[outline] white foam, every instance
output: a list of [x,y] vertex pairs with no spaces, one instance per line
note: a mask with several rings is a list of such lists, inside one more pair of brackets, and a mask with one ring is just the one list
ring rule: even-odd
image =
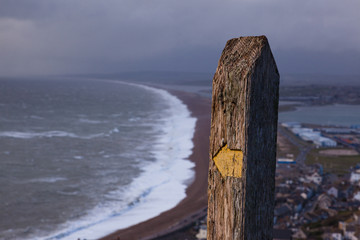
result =
[[68,191],[70,192],[62,191],[57,191],[58,194],[69,196],[74,196],[78,195],[79,192],[77,191]]
[[62,137],[78,138],[85,139],[90,139],[103,136],[106,135],[102,133],[89,135],[87,136],[80,136],[73,133],[71,133],[63,131],[55,131],[35,132],[30,132],[10,131],[3,131],[5,132],[0,132],[0,137],[7,137],[24,139],[39,138],[43,138]]
[[142,119],[139,117],[131,117],[133,118],[129,118],[128,121],[131,122],[137,122]]
[[92,124],[98,124],[107,123],[107,121],[94,120],[85,118],[81,118],[80,117],[79,122],[83,123]]
[[59,177],[49,177],[47,178],[41,178],[33,179],[29,180],[29,182],[36,183],[55,183],[55,182],[67,180],[67,178]]
[[0,132],[0,137],[8,137],[17,138],[28,139],[38,137],[77,137],[75,134],[62,131],[55,131],[37,132],[28,132],[10,131],[6,131],[4,132]]
[[109,134],[118,133],[120,132],[118,128],[115,128],[111,130],[110,129]]
[[30,118],[38,120],[41,120],[45,118],[39,116],[33,115],[31,115]]
[[196,119],[190,116],[190,113],[186,106],[177,98],[166,91],[145,86],[130,84],[131,85],[143,88],[158,94],[171,106],[164,115],[163,125],[158,126],[162,133],[154,144],[152,153],[157,160],[143,166],[143,173],[137,178],[125,189],[120,188],[106,196],[109,201],[105,203],[101,203],[84,217],[76,221],[69,222],[62,226],[62,230],[43,238],[44,239],[94,239],[102,237],[119,229],[128,227],[159,215],[159,214],[176,206],[182,199],[186,197],[186,191],[187,185],[194,176],[193,168],[195,164],[188,160],[193,148],[193,144],[192,140],[195,129]]

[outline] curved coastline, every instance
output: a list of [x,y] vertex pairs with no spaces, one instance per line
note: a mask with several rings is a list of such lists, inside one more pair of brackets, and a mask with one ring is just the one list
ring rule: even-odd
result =
[[131,240],[132,239],[152,239],[163,236],[180,229],[190,224],[195,220],[206,215],[207,203],[207,183],[208,163],[210,124],[211,99],[201,97],[197,94],[174,90],[166,89],[170,93],[180,99],[187,106],[190,111],[192,116],[197,118],[195,133],[192,139],[194,146],[193,150],[189,158],[195,165],[195,180],[186,188],[186,197],[178,204],[173,208],[164,212],[157,216],[148,220],[124,229],[121,229],[100,239],[106,240],[123,239]]
[[[95,215],[89,217],[86,224],[74,224],[68,223],[71,227],[48,236],[42,239],[89,239],[100,238],[111,233],[117,229],[124,229],[155,217],[173,208],[186,197],[186,190],[190,180],[194,181],[194,163],[188,160],[189,156],[192,154],[193,142],[192,140],[195,130],[196,117],[190,115],[191,113],[185,104],[175,96],[167,91],[147,86],[129,83],[129,85],[134,85],[154,92],[162,97],[170,106],[166,113],[165,123],[160,129],[165,129],[159,139],[154,144],[154,150],[151,154],[158,160],[143,167],[146,171],[139,178],[134,180],[129,189],[140,187],[142,192],[133,203],[126,208],[119,212],[115,212],[108,216],[97,219]],[[148,182],[154,182],[150,188],[146,189],[142,188],[142,183],[144,180]],[[119,83],[119,81],[111,81],[114,83]],[[164,172],[169,175],[164,177]],[[162,174],[158,179],[158,175]]]

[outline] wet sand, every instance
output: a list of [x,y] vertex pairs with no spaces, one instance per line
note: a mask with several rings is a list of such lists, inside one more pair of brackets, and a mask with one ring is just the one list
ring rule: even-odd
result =
[[163,213],[156,217],[125,229],[119,230],[103,238],[105,240],[113,240],[152,239],[159,237],[180,229],[198,219],[206,214],[207,202],[207,181],[208,173],[209,151],[211,100],[193,93],[171,90],[167,90],[172,94],[176,96],[180,99],[187,105],[193,116],[197,118],[195,133],[193,138],[194,146],[193,152],[189,159],[195,163],[195,178],[192,184],[188,187],[186,192],[187,196],[175,207]]

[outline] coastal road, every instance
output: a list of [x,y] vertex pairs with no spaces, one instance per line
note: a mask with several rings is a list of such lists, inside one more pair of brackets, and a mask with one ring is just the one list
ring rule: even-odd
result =
[[313,146],[309,145],[305,145],[300,142],[302,140],[299,140],[296,136],[291,133],[288,132],[284,127],[280,126],[278,128],[278,133],[285,137],[287,140],[298,148],[300,152],[297,156],[295,160],[297,164],[301,165],[305,165],[305,162],[307,154],[313,149]]

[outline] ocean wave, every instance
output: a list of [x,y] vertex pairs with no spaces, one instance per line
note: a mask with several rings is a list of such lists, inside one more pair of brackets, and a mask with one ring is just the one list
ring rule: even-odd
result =
[[34,183],[54,183],[59,181],[63,181],[67,180],[67,178],[61,177],[49,177],[45,178],[42,178],[32,179],[27,182]]
[[57,191],[58,194],[68,196],[74,196],[78,195],[79,191]]
[[95,120],[84,118],[80,118],[78,121],[82,123],[93,124],[99,124],[106,123],[109,121],[99,120]]
[[35,115],[31,115],[30,118],[33,119],[39,120],[43,120],[45,118]]
[[29,132],[9,131],[3,131],[5,132],[0,132],[0,137],[7,137],[24,139],[39,138],[43,138],[62,137],[78,138],[83,139],[90,139],[103,136],[106,135],[102,133],[89,135],[87,136],[80,136],[73,133],[71,133],[63,131],[55,131],[35,132]]
[[107,201],[101,203],[84,217],[75,221],[69,221],[61,227],[62,230],[41,239],[69,239],[88,238],[90,239],[99,238],[111,233],[120,228],[125,228],[157,216],[163,212],[176,206],[186,195],[187,184],[194,178],[193,164],[188,159],[192,152],[193,144],[192,140],[195,129],[196,119],[190,116],[190,113],[186,106],[177,98],[164,90],[154,88],[140,85],[128,84],[145,89],[159,95],[169,107],[160,115],[164,117],[157,127],[159,134],[156,139],[152,144],[152,149],[151,154],[155,157],[156,161],[142,165],[142,174],[133,180],[129,186],[120,188],[110,193],[106,197]]
[[131,122],[136,122],[142,119],[139,117],[131,117],[133,118],[129,118],[128,121]]
[[108,132],[110,133],[108,134],[118,133],[121,131],[119,129],[115,127],[116,128],[114,128]]

